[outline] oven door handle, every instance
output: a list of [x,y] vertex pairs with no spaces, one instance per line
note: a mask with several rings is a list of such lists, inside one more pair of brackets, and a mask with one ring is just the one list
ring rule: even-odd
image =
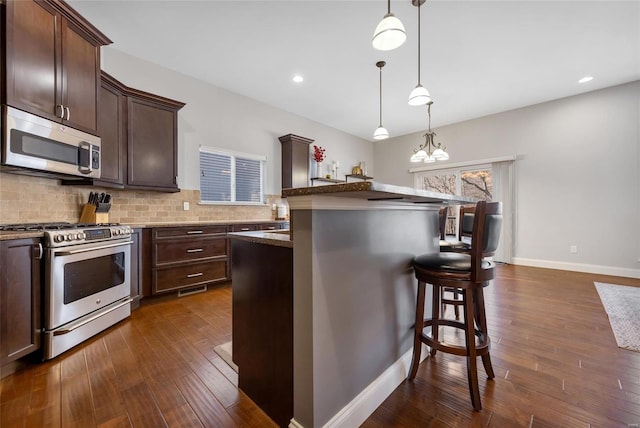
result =
[[66,334],[70,333],[79,328],[113,311],[131,303],[134,299],[130,297],[124,301],[113,307],[99,313],[85,320],[80,323],[74,325],[67,328],[53,331],[53,336],[57,336]]
[[61,255],[61,256],[77,254],[92,251],[110,248],[121,246],[131,245],[134,241],[127,241],[125,242],[121,242],[112,244],[89,248],[59,252],[55,253],[57,255]]

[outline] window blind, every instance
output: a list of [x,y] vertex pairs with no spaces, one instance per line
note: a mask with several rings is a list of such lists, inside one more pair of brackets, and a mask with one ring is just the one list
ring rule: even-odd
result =
[[257,156],[235,154],[228,152],[200,148],[200,186],[202,202],[213,202],[264,203],[264,191],[263,187],[265,158]]

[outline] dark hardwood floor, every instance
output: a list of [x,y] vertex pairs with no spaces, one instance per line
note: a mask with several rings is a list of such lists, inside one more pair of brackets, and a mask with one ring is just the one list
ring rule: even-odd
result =
[[[617,348],[608,320],[592,281],[640,286],[640,280],[515,266],[499,266],[496,280],[485,291],[489,332],[492,338],[492,359],[497,378],[489,382],[479,369],[483,412],[472,411],[467,387],[465,359],[440,353],[422,362],[416,380],[403,382],[362,426],[367,427],[636,427],[640,422],[640,353]],[[275,425],[237,387],[237,376],[212,349],[231,339],[231,286],[225,285],[201,294],[143,304],[131,317],[52,361],[32,365],[2,380],[0,394],[0,427],[174,427],[267,427]]]

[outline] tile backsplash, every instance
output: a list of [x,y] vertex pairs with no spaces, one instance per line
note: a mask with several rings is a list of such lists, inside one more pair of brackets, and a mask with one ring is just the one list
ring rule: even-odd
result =
[[[0,224],[65,221],[70,222],[78,222],[83,207],[91,191],[107,192],[112,195],[112,205],[109,214],[109,222],[138,223],[197,221],[213,221],[274,220],[276,212],[272,210],[272,205],[281,202],[279,195],[267,195],[267,204],[258,206],[244,205],[200,205],[200,190],[182,190],[176,193],[164,193],[147,191],[95,188],[88,186],[61,186],[58,180],[5,173],[0,173]],[[183,202],[189,202],[189,211],[183,210]]]

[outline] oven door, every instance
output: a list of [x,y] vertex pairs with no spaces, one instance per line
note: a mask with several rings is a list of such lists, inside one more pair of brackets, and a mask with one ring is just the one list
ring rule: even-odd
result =
[[47,255],[47,269],[45,285],[45,330],[52,330],[86,315],[90,314],[117,301],[130,296],[130,263],[131,259],[130,248],[132,241],[128,238],[121,240],[92,243],[60,248],[49,248]]

